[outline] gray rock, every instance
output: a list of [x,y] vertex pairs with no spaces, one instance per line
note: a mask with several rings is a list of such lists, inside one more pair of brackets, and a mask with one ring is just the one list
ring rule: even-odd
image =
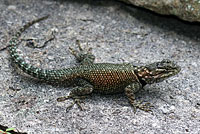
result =
[[[26,41],[22,41],[18,47],[25,59],[26,56],[28,61],[35,66],[47,69],[57,69],[71,67],[76,65],[75,59],[69,51],[69,47],[76,48],[75,42],[78,38],[84,48],[92,47],[92,52],[96,57],[95,62],[124,63],[132,63],[135,65],[143,65],[166,58],[174,61],[181,66],[182,70],[178,75],[163,82],[152,85],[148,85],[142,90],[136,94],[136,99],[146,102],[150,102],[154,107],[151,112],[146,112],[139,110],[135,113],[123,94],[108,96],[94,94],[83,100],[84,111],[79,110],[76,105],[72,108],[66,111],[66,107],[72,103],[72,100],[61,102],[57,102],[57,97],[68,95],[73,87],[67,87],[63,85],[58,86],[40,82],[28,77],[12,66],[9,54],[6,50],[0,52],[0,125],[16,128],[20,132],[26,132],[30,134],[134,134],[200,134],[200,64],[199,60],[200,56],[200,26],[188,24],[173,18],[161,17],[134,7],[131,12],[120,3],[115,0],[54,0],[0,0],[0,47],[6,46],[6,33],[20,26],[33,19],[48,14],[52,15],[48,19],[37,24],[26,30],[22,35],[22,39],[33,38],[37,39],[38,46],[42,46],[45,39],[51,31],[55,31],[55,39],[47,43],[46,47],[42,48],[31,48],[26,45]],[[16,6],[15,10],[12,6]]]
[[131,4],[148,9],[160,14],[170,15],[174,15],[177,16],[182,19],[188,21],[192,22],[195,21],[200,21],[200,11],[199,13],[200,5],[200,0],[147,0],[149,1],[143,0],[120,0],[130,4]]

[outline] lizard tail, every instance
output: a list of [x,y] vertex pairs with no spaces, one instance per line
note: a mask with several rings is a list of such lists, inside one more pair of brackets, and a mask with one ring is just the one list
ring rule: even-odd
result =
[[[76,71],[75,67],[73,71],[72,67],[71,69],[69,69],[51,70],[43,69],[36,67],[32,66],[32,65],[27,63],[22,57],[20,57],[17,51],[18,41],[19,43],[19,38],[24,31],[31,26],[36,23],[43,20],[47,19],[50,16],[48,15],[34,20],[30,22],[29,22],[19,29],[10,40],[9,43],[9,49],[10,55],[14,63],[24,72],[29,75],[33,77],[41,80],[50,81],[58,81],[64,79],[72,79],[78,76],[74,75],[71,74],[74,72],[76,72]],[[69,76],[73,75],[73,78]]]

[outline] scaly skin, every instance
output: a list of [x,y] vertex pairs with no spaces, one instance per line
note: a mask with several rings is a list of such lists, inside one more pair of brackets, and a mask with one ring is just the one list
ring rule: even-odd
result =
[[48,82],[55,83],[59,82],[60,83],[75,84],[79,87],[73,89],[69,96],[65,97],[58,98],[58,101],[63,101],[63,100],[71,98],[75,100],[73,104],[75,103],[79,104],[77,99],[80,96],[84,96],[90,94],[94,92],[104,94],[125,93],[133,107],[141,109],[145,111],[150,111],[149,107],[146,102],[146,104],[142,104],[139,102],[135,101],[134,93],[141,89],[147,84],[151,84],[156,82],[160,82],[172,76],[176,75],[180,71],[180,67],[171,61],[169,60],[164,60],[160,62],[156,62],[145,66],[141,66],[137,67],[130,64],[122,64],[100,63],[93,63],[95,58],[90,52],[85,54],[79,43],[79,50],[75,50],[71,49],[72,53],[81,64],[81,65],[74,67],[70,68],[66,68],[55,70],[51,70],[38,68],[31,65],[25,62],[23,58],[20,57],[16,50],[19,40],[19,36],[20,38],[22,32],[32,25],[47,18],[49,16],[46,16],[32,21],[23,26],[11,39],[9,42],[9,49],[10,55],[14,63],[24,72],[31,76],[40,80]]

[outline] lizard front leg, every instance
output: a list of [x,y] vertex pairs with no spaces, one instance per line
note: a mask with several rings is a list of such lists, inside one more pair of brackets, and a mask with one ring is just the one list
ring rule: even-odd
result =
[[142,104],[142,102],[140,101],[136,101],[135,99],[135,95],[134,93],[138,91],[138,90],[142,88],[141,84],[137,82],[135,83],[134,83],[130,85],[128,85],[125,89],[125,93],[128,98],[128,99],[130,103],[133,107],[134,108],[134,112],[136,112],[136,108],[138,108],[142,110],[148,112],[149,110],[150,112],[152,107],[149,102]]
[[68,105],[67,109],[71,108],[74,104],[77,104],[80,109],[83,110],[83,108],[80,103],[80,99],[86,98],[85,97],[93,92],[93,86],[88,82],[84,80],[81,79],[77,81],[78,85],[78,86],[74,88],[73,89],[68,96],[61,97],[57,98],[57,101],[61,102],[62,101],[68,100],[69,99],[73,99],[73,103],[69,106]]
[[78,50],[76,50],[70,47],[69,49],[70,49],[72,55],[74,55],[76,59],[79,63],[83,65],[86,64],[93,64],[95,59],[95,57],[91,52],[91,48],[90,48],[87,50],[85,50],[81,47],[80,42],[78,39],[76,42],[77,47],[78,45]]

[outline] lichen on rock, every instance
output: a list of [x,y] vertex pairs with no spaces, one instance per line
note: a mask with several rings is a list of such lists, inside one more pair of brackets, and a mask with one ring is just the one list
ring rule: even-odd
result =
[[188,21],[192,22],[197,21],[199,22],[200,20],[200,0],[147,0],[120,0],[127,3],[132,4],[136,6],[143,7],[145,8],[153,11],[160,14],[170,15],[174,15],[177,16],[182,19]]

